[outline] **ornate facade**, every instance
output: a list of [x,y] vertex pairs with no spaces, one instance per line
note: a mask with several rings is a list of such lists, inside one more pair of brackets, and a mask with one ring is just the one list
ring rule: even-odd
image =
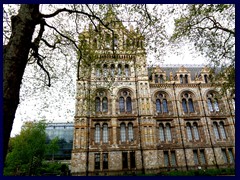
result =
[[[148,67],[146,63],[146,54],[143,43],[144,37],[130,27],[128,31],[110,10],[105,20],[111,24],[112,32],[99,25],[100,32],[95,32],[91,26],[80,35],[81,42],[86,47],[85,54],[86,60],[82,60],[77,82],[76,109],[74,120],[74,135],[71,165],[72,175],[114,175],[132,173],[157,173],[170,170],[187,170],[200,168],[217,168],[234,166],[235,156],[235,116],[234,101],[231,97],[221,96],[209,82],[209,69],[205,67],[176,67]],[[94,57],[96,61],[90,61]],[[92,63],[90,68],[88,63]]]

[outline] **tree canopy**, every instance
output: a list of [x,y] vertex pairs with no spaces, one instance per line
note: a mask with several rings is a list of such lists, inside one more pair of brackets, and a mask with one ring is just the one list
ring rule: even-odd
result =
[[[189,40],[187,41],[193,42],[194,47],[208,60],[209,64],[213,71],[212,82],[216,85],[220,85],[223,91],[227,91],[226,90],[232,94],[235,94],[235,4],[192,4],[190,5],[186,5],[182,12],[180,17],[175,19],[175,29],[173,34],[171,40],[177,42]],[[216,74],[217,70],[218,69],[217,76]]]

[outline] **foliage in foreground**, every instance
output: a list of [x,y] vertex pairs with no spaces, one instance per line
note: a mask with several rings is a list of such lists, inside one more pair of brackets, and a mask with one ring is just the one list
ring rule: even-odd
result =
[[58,142],[58,138],[55,138],[47,144],[46,139],[46,131],[45,133],[46,123],[43,121],[41,121],[37,123],[31,122],[27,122],[22,128],[20,134],[10,140],[8,154],[5,162],[4,173],[5,176],[28,176],[51,175],[67,175],[68,171],[67,165],[56,162],[48,162],[44,161],[47,153],[52,153],[52,159],[54,159],[54,155],[59,148]]

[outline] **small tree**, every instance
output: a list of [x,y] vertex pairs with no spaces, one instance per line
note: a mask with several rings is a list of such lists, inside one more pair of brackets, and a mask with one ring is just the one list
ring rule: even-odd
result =
[[45,128],[46,126],[44,121],[41,121],[37,123],[33,122],[26,122],[22,128],[20,134],[16,136],[17,137],[11,139],[11,151],[8,152],[6,159],[4,170],[4,175],[36,175],[38,167],[40,167],[43,159],[44,157],[46,146],[45,141],[46,143],[46,137]]

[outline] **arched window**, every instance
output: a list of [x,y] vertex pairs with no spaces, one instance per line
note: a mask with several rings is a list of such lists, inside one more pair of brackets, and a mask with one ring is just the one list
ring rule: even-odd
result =
[[106,48],[110,48],[111,46],[111,36],[108,34],[106,34]]
[[210,112],[213,112],[213,108],[211,99],[209,97],[207,100],[208,108]]
[[209,93],[207,96],[207,100],[208,108],[210,112],[218,112],[219,110],[219,106],[218,101],[216,97],[216,94],[212,93]]
[[219,110],[218,102],[216,98],[214,100],[214,108],[217,113]]
[[155,75],[155,83],[158,83],[158,75]]
[[215,136],[217,140],[220,139],[218,128],[217,125],[218,127],[217,122],[213,122],[213,128]]
[[95,102],[96,108],[96,112],[100,112],[101,111],[100,108],[100,98],[98,97],[96,97]]
[[125,142],[126,140],[126,127],[124,123],[123,122],[120,126],[121,142]]
[[130,76],[129,65],[127,63],[125,66],[125,73],[126,77]]
[[205,73],[204,78],[205,83],[208,83],[208,78],[206,74]]
[[185,82],[187,85],[188,81],[188,75],[185,75]]
[[119,99],[119,106],[120,112],[125,112],[125,104],[124,99],[125,98],[121,97]]
[[168,111],[168,103],[166,97],[167,99],[167,97],[166,93],[160,92],[161,93],[157,93],[155,96],[156,100],[156,112],[159,113],[167,113]]
[[100,77],[101,75],[100,69],[100,65],[98,63],[95,68],[96,72],[96,77]]
[[195,140],[199,140],[199,136],[197,123],[193,123],[193,132]]
[[122,73],[122,65],[120,64],[118,64],[118,75],[120,76]]
[[186,130],[187,128],[187,132],[188,140],[192,140],[193,139],[192,136],[191,126],[190,123],[187,123]]
[[97,97],[95,99],[95,106],[96,112],[108,112],[108,104],[107,93],[105,91],[101,90],[102,91],[98,91],[96,94]]
[[189,109],[190,112],[194,112],[194,108],[192,99],[188,99],[188,103]]
[[131,97],[127,97],[126,101],[127,107],[127,112],[131,112],[132,110],[132,106]]
[[159,99],[157,99],[156,102],[156,109],[157,113],[161,113],[161,104]]
[[182,106],[184,113],[188,113],[189,112],[191,113],[195,111],[194,108],[194,106],[191,93],[187,92],[188,93],[184,93],[182,96]]
[[108,74],[108,71],[107,66],[105,63],[103,66],[103,74],[105,78]]
[[163,99],[162,103],[163,101],[163,112],[167,113],[168,112],[167,101],[166,99]]
[[133,125],[134,124],[130,123],[128,125],[128,137],[130,142],[134,140],[133,133]]
[[183,75],[180,75],[180,84],[183,84]]
[[103,143],[108,143],[108,126],[109,125],[105,124],[103,126]]
[[160,141],[165,141],[164,132],[164,127],[162,123],[159,125],[159,137]]
[[163,75],[160,75],[160,83],[164,83]]
[[221,137],[222,139],[226,139],[226,133],[224,128],[224,124],[225,123],[221,122],[220,121],[219,126]]
[[125,112],[131,113],[132,111],[132,101],[131,94],[129,90],[123,90],[119,92],[119,97],[120,95],[119,102],[119,109],[120,113]]
[[115,68],[114,64],[111,64],[111,76],[114,76],[115,74]]
[[103,112],[107,112],[108,110],[108,102],[107,97],[104,97],[102,101],[102,108]]
[[101,125],[97,124],[95,126],[95,143],[99,143],[100,141],[100,126]]
[[183,110],[186,114],[188,111],[186,101],[186,99],[182,99],[182,104]]
[[171,141],[172,139],[171,132],[171,128],[169,123],[167,123],[166,126],[166,137],[167,141]]

